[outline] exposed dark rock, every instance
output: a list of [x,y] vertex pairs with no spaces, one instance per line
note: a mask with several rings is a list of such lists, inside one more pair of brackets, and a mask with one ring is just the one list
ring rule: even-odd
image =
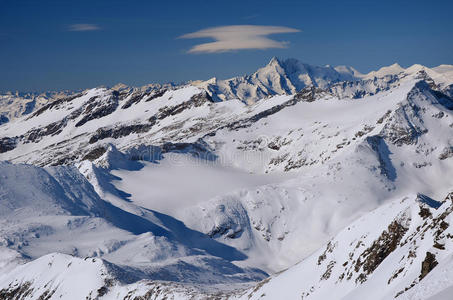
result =
[[152,119],[156,119],[160,120],[166,118],[166,117],[175,115],[185,110],[193,107],[197,107],[201,106],[206,103],[212,103],[213,101],[211,97],[207,92],[202,92],[202,93],[194,95],[190,98],[190,100],[179,104],[175,106],[169,107],[166,106],[159,109],[158,113],[154,116],[149,119],[151,123]]
[[125,102],[121,108],[122,109],[126,109],[132,106],[133,105],[138,103],[144,100],[144,102],[148,102],[154,99],[161,97],[166,93],[167,89],[156,89],[158,90],[153,90],[145,92],[141,91],[135,91],[130,94],[120,95],[122,100],[130,95],[130,98]]
[[432,115],[432,117],[439,119],[443,118],[445,115],[446,114],[442,111],[441,111],[437,113]]
[[[383,137],[391,143],[399,146],[416,144],[419,137],[423,134],[427,132],[427,129],[418,126],[411,121],[411,117],[409,117],[409,114],[414,114],[418,117],[415,118],[421,119],[416,115],[418,115],[420,108],[415,105],[411,106],[411,105],[406,104],[401,107],[397,109],[397,113],[392,121],[387,123],[384,127],[382,134]],[[413,112],[407,112],[412,110],[413,108]]]
[[144,94],[140,92],[136,92],[132,94],[129,100],[127,100],[123,106],[122,105],[121,109],[126,109],[133,105],[134,104],[138,103],[143,99],[144,95]]
[[362,130],[359,131],[355,133],[355,137],[358,138],[356,137],[361,137],[371,132],[374,128],[374,126],[365,125]]
[[78,156],[76,155],[69,155],[67,156],[60,156],[50,162],[49,162],[51,166],[54,166],[67,165],[71,164],[78,159]]
[[421,206],[420,205],[420,209],[419,214],[421,218],[422,216],[422,219],[426,219],[433,216],[432,215],[432,214],[428,208]]
[[76,123],[75,127],[79,127],[91,120],[98,119],[108,115],[114,112],[118,106],[118,91],[113,91],[111,96],[107,100],[101,99],[98,97],[94,97],[90,99],[87,104],[83,113],[84,117],[77,123]]
[[287,172],[291,170],[300,168],[307,165],[312,165],[316,163],[318,161],[316,160],[312,160],[307,162],[307,159],[305,158],[301,158],[297,160],[289,159],[286,165],[285,166],[284,171]]
[[308,102],[312,102],[318,99],[327,94],[328,93],[324,90],[314,86],[310,86],[303,89],[294,95],[294,99],[301,101]]
[[388,110],[382,117],[377,120],[377,124],[382,124],[384,120],[388,118],[390,115],[392,111],[390,110]]
[[278,112],[287,107],[293,106],[302,101],[303,101],[303,97],[298,99],[294,97],[293,98],[279,105],[274,106],[271,108],[258,113],[255,115],[246,119],[236,121],[225,126],[223,126],[231,130],[235,130],[249,127],[253,124],[260,120]]
[[231,228],[227,226],[217,226],[213,228],[206,234],[210,237],[213,238],[217,238],[221,236],[224,236],[228,238],[233,239],[240,237],[243,231],[241,228],[240,228],[236,230],[235,231]]
[[24,141],[25,143],[32,142],[38,142],[44,137],[50,135],[55,135],[59,134],[66,125],[67,124],[67,120],[66,118],[65,119],[50,124],[42,128],[32,129],[29,131],[24,135]]
[[278,151],[279,149],[280,151],[280,145],[275,142],[271,142],[268,144],[268,148],[274,150]]
[[444,160],[453,156],[453,147],[451,146],[447,147],[445,147],[439,155],[439,157],[437,157],[441,160]]
[[100,147],[96,148],[87,153],[83,158],[83,160],[88,160],[92,161],[95,160],[103,155],[107,150],[107,149],[103,147]]
[[396,249],[403,236],[404,236],[408,229],[404,226],[403,226],[399,220],[395,220],[388,226],[387,230],[382,232],[378,239],[374,241],[372,245],[361,254],[356,263],[354,267],[355,272],[359,272],[361,268],[363,271],[355,281],[362,283],[366,280],[367,276],[373,272],[385,259],[389,255]]
[[82,93],[78,93],[71,96],[55,100],[45,105],[33,113],[27,120],[33,117],[39,116],[39,115],[48,110],[54,108],[58,107],[62,104],[68,102],[70,102],[75,99],[82,96],[83,95]]
[[4,138],[0,138],[0,153],[4,153],[8,151],[10,151],[16,148],[17,144],[17,139],[15,138],[6,137]]
[[431,271],[438,265],[438,263],[435,257],[435,255],[430,252],[427,252],[424,260],[422,263],[421,268],[421,272],[419,278],[421,280]]
[[332,273],[332,270],[336,263],[335,261],[330,261],[328,265],[327,264],[327,268],[326,270],[321,277],[321,280],[325,280],[329,279]]
[[8,117],[4,115],[0,115],[0,125],[4,124],[9,122],[9,118]]
[[318,258],[318,260],[317,264],[320,265],[327,257],[327,253],[332,253],[335,247],[335,244],[332,244],[332,241],[329,241],[327,245],[325,250],[324,251]]
[[425,109],[414,103],[414,99],[427,98],[424,94],[429,87],[426,82],[418,82],[415,86],[407,95],[407,103],[401,104],[395,111],[395,112],[385,125],[381,133],[381,135],[389,142],[398,146],[407,145],[412,145],[417,143],[420,136],[428,132],[428,131],[423,124],[424,123],[422,115],[424,113]]
[[89,143],[92,144],[100,140],[108,138],[118,138],[126,136],[133,133],[143,133],[148,131],[152,128],[152,124],[136,124],[134,125],[127,125],[119,127],[113,128],[100,128],[90,137]]
[[213,152],[207,144],[201,140],[199,140],[195,143],[166,143],[162,145],[162,153],[170,153],[168,152],[177,153],[189,153],[196,158],[208,161],[214,161],[217,159],[217,155]]
[[389,284],[395,279],[399,276],[399,274],[403,272],[404,270],[404,268],[405,267],[401,268],[395,272],[393,274],[389,279],[387,283]]
[[430,89],[438,90],[438,86],[435,83],[433,79],[427,74],[425,70],[421,70],[417,72],[416,77],[417,79],[421,79],[425,82],[422,83],[428,85]]
[[152,100],[163,96],[167,91],[167,89],[161,89],[159,90],[153,91],[145,100],[145,102],[148,102]]
[[193,95],[190,100],[194,103],[196,107],[200,106],[207,102],[212,103],[214,102],[211,96],[205,91],[201,92],[201,93]]
[[27,281],[26,282],[16,285],[0,290],[0,300],[22,299],[24,299],[33,292],[33,288],[31,286],[31,282]]

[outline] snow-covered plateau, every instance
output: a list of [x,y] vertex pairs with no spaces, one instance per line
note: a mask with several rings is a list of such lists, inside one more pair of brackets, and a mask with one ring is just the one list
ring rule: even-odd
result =
[[251,75],[224,80],[193,81],[186,84],[151,84],[140,88],[121,85],[78,91],[51,92],[39,94],[6,93],[0,96],[0,299],[451,299],[453,291],[453,141],[453,65],[443,65],[433,68],[415,65],[406,69],[396,64],[365,74],[346,66],[312,66],[293,59],[274,59]]

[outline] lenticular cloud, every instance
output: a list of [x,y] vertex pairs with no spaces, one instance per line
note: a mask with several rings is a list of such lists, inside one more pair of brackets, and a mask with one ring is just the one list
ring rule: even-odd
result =
[[281,48],[286,48],[289,42],[278,41],[268,38],[267,35],[282,33],[293,33],[301,31],[293,28],[278,26],[265,26],[243,25],[235,25],[233,26],[226,26],[209,28],[183,35],[179,38],[191,39],[192,38],[212,38],[216,42],[212,42],[200,44],[193,47],[187,52],[192,53],[211,53],[222,52],[245,49],[258,49]]

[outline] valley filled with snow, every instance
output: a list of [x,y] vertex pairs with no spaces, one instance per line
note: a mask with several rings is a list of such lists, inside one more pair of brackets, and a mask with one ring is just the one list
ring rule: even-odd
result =
[[433,68],[415,65],[406,69],[396,64],[365,74],[347,66],[312,66],[293,59],[274,59],[251,75],[222,80],[213,79],[182,84],[101,87],[82,91],[51,92],[39,95],[12,93],[0,96],[0,299],[449,299],[452,289],[453,223],[453,66],[443,65]]

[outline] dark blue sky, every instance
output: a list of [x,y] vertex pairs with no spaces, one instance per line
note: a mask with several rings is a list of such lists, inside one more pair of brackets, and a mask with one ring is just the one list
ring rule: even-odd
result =
[[[294,57],[311,64],[351,65],[363,73],[396,62],[405,67],[415,63],[431,66],[442,64],[453,64],[453,1],[397,1],[322,1],[245,1],[193,1],[139,1],[133,0],[83,1],[42,1],[0,0],[0,91],[12,90],[31,91],[86,88],[102,85],[111,85],[121,82],[132,85],[141,85],[153,82],[179,82],[191,79],[225,78],[252,72],[266,63],[273,56],[284,58]],[[210,39],[177,39],[182,35],[210,27],[245,24],[250,25],[284,26],[301,30],[297,33],[287,33],[269,36],[273,39],[290,43],[287,49],[243,50],[232,52],[208,54],[188,54],[187,50]],[[83,31],[68,31],[75,24],[94,24],[101,30]]]

